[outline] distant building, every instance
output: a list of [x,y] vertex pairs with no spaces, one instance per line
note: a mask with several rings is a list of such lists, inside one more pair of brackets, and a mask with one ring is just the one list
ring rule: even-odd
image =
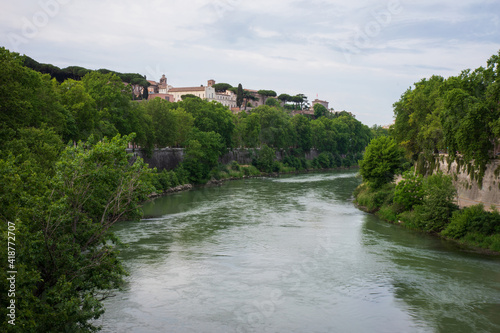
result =
[[258,93],[258,90],[247,89],[243,89],[246,91],[251,93],[256,99],[255,101],[251,100],[253,101],[245,101],[246,103],[250,102],[251,106],[252,104],[252,109],[253,107],[257,107],[265,104],[266,96],[264,96]]
[[315,104],[319,104],[323,105],[327,110],[329,107],[329,102],[317,99],[316,98],[313,102],[312,100],[312,104],[311,108],[313,108]]
[[151,100],[155,98],[159,98],[164,99],[168,101],[173,101],[174,96],[168,93],[168,91],[172,87],[167,84],[167,79],[164,73],[161,78],[159,83],[153,80],[149,80],[147,81],[151,84],[148,88],[148,100]]
[[165,94],[161,93],[151,94],[151,92],[148,96],[148,100],[152,100],[156,98],[159,98],[164,99],[170,102],[172,102],[174,98],[174,96],[170,94]]
[[216,96],[215,101],[216,101],[229,108],[230,109],[235,108],[237,107],[236,94],[229,90],[224,91],[226,92],[216,92]]
[[207,86],[193,87],[169,88],[168,93],[173,96],[173,102],[178,102],[182,100],[182,96],[190,94],[198,97],[204,100],[212,101],[216,99],[216,93],[214,87],[213,89],[214,80],[209,80]]

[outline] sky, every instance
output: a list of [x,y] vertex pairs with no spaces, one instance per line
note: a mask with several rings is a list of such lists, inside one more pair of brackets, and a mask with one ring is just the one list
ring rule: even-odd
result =
[[107,68],[119,72],[140,73],[157,82],[164,73],[170,85],[177,87],[206,85],[209,79],[258,90],[264,89],[292,95],[303,93],[311,101],[317,98],[328,101],[333,109],[350,111],[367,126],[393,124],[393,104],[414,83],[434,75],[446,77],[457,75],[463,70],[486,66],[486,60],[500,51],[500,1],[496,0],[348,0],[251,0],[151,0],[147,1],[115,0],[30,0],[16,1],[0,0],[0,46],[27,55],[40,62],[53,64],[59,67],[80,66],[91,69]]

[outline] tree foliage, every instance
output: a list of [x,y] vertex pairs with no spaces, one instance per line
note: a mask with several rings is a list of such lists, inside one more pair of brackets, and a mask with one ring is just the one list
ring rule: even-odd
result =
[[411,210],[415,206],[421,204],[424,197],[423,176],[411,171],[406,171],[408,172],[403,173],[403,178],[396,186],[394,196],[394,202],[402,205],[405,210]]
[[453,185],[451,177],[442,174],[442,173],[438,173],[424,178],[423,185],[424,194],[422,204],[415,207],[415,213],[416,219],[415,223],[420,229],[431,232],[440,232],[445,229],[449,222],[453,212],[459,208],[455,203],[456,194],[456,190]]
[[218,163],[218,159],[221,150],[224,146],[221,136],[217,133],[213,132],[203,132],[195,128],[193,129],[188,138],[186,145],[185,157],[181,166],[189,172],[189,181],[195,183],[202,183],[207,181],[210,172]]
[[321,104],[317,103],[313,106],[314,111],[314,115],[316,118],[323,117],[327,116],[329,112],[327,108]]
[[[17,299],[19,300],[16,327],[24,331],[50,332],[61,331],[87,331],[96,329],[89,321],[99,317],[104,311],[101,301],[109,295],[109,291],[121,284],[124,271],[117,258],[117,253],[112,244],[115,239],[109,228],[120,219],[140,217],[139,204],[152,189],[149,184],[150,169],[140,159],[130,165],[129,157],[124,148],[132,137],[116,137],[110,141],[106,140],[94,143],[80,143],[76,146],[68,146],[57,159],[51,175],[41,179],[31,173],[34,165],[38,164],[37,159],[30,159],[21,163],[12,157],[0,161],[0,178],[10,177],[13,186],[23,180],[32,185],[38,185],[35,189],[22,186],[10,193],[2,192],[2,205],[16,208],[3,211],[2,217],[3,223],[10,221],[16,222],[17,236],[23,241],[17,243],[16,256],[18,263]],[[7,315],[3,306],[2,315]],[[5,270],[1,274],[5,280]],[[5,295],[7,290],[1,290]]]
[[402,167],[403,153],[392,138],[386,137],[378,137],[380,138],[373,139],[367,147],[363,158],[360,162],[360,173],[365,181],[367,181],[373,188],[379,188],[385,184],[393,181],[395,175]]
[[465,70],[457,76],[453,76],[446,79],[439,76],[433,76],[429,79],[424,79],[415,84],[414,88],[408,89],[394,105],[395,122],[393,129],[394,138],[405,148],[407,155],[416,161],[422,153],[426,161],[431,163],[436,153],[447,153],[451,161],[458,160],[460,165],[467,166],[467,170],[471,177],[481,182],[486,166],[493,157],[494,146],[499,144],[500,133],[499,128],[500,110],[499,106],[500,94],[499,72],[500,52],[488,59],[486,68],[480,67],[474,70]]

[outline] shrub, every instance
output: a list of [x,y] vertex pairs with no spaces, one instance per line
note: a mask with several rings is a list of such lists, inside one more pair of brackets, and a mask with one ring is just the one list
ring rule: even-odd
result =
[[396,185],[394,197],[394,202],[402,205],[405,210],[410,210],[415,206],[422,203],[424,195],[423,182],[423,177],[420,175],[416,175],[413,171],[408,171],[403,174],[403,179]]
[[386,184],[383,188],[375,189],[372,188],[365,183],[364,183],[355,190],[356,203],[361,206],[365,207],[368,211],[378,211],[382,206],[391,204],[393,199],[393,194],[394,184]]
[[387,221],[393,222],[397,222],[398,220],[398,215],[399,207],[395,204],[392,205],[382,206],[378,212],[377,213],[378,216],[383,219]]
[[237,161],[232,161],[230,164],[230,166],[231,170],[238,171],[242,170],[241,169],[241,168]]
[[483,204],[477,205],[465,208],[463,210],[454,212],[450,223],[445,230],[443,230],[442,235],[448,237],[458,239],[463,237],[468,233],[477,233],[488,236],[496,233],[500,233],[500,214],[497,212],[490,212],[484,211]]
[[455,205],[456,190],[453,185],[451,177],[444,175],[441,172],[430,176],[424,179],[423,186],[425,195],[421,205],[415,207],[415,211],[416,223],[419,228],[426,231],[435,232],[441,232],[448,224],[453,212],[459,208]]
[[392,139],[388,137],[379,137],[372,140],[367,147],[363,158],[360,162],[360,173],[365,181],[369,182],[370,186],[377,188],[393,181],[394,176],[403,165],[404,158],[402,149],[398,147],[396,142]]
[[277,167],[279,172],[279,166],[275,164],[276,154],[274,149],[264,144],[260,150],[256,159],[254,159],[252,164],[257,167],[260,171],[268,173],[275,171]]
[[334,159],[332,153],[328,152],[321,152],[317,158],[317,161],[320,167],[323,168],[331,168],[333,165]]

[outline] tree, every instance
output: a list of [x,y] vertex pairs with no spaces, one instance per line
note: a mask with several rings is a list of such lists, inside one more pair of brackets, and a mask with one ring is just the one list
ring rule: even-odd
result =
[[236,125],[234,133],[240,146],[243,146],[249,148],[255,148],[261,145],[259,139],[261,129],[260,118],[258,114],[254,113],[248,114],[244,112],[240,112],[238,116]]
[[130,85],[126,88],[119,76],[109,72],[106,75],[98,71],[94,71],[84,76],[82,80],[85,90],[92,98],[95,102],[99,119],[96,130],[99,134],[99,137],[112,137],[118,134],[126,135],[130,134],[127,127],[125,114],[127,113],[130,107],[131,93]]
[[152,120],[152,130],[154,137],[154,144],[162,148],[174,145],[177,141],[178,122],[174,114],[171,109],[171,104],[165,100],[156,97],[155,99],[151,100],[146,103],[146,110]]
[[237,105],[240,109],[243,103],[244,96],[243,95],[243,89],[241,84],[242,83],[238,84],[237,93],[237,100],[236,98]]
[[250,103],[250,101],[257,101],[258,99],[258,98],[254,96],[254,94],[247,90],[243,90],[243,98],[245,102],[245,109],[246,111],[247,107]]
[[304,106],[306,106],[308,105],[308,101],[306,96],[303,94],[298,94],[292,97],[292,101],[295,103],[297,103],[298,109],[302,110]]
[[302,109],[301,105],[303,102],[303,98],[299,96],[295,95],[297,96],[292,96],[291,99],[292,102],[295,103],[295,109],[301,110]]
[[292,101],[292,96],[291,96],[288,94],[280,94],[277,98],[284,104],[286,104],[286,102],[291,101]]
[[259,140],[262,144],[266,144],[275,148],[288,148],[292,146],[294,141],[294,132],[292,128],[289,115],[284,110],[266,106],[260,106],[252,110],[252,114],[258,114],[260,121],[260,131]]
[[319,103],[316,103],[313,108],[314,110],[314,115],[316,118],[323,117],[327,116],[329,113],[328,109],[326,107]]
[[403,178],[396,186],[394,196],[394,202],[395,202],[403,206],[405,210],[411,210],[415,206],[422,204],[422,201],[424,197],[423,176],[411,171],[406,171],[408,172],[403,173]]
[[416,225],[423,230],[431,232],[439,232],[446,228],[454,211],[458,209],[455,203],[456,193],[456,189],[453,184],[450,176],[444,175],[440,172],[439,173],[426,177],[423,182],[424,197],[423,198],[422,205],[415,206]]
[[181,96],[181,100],[183,101],[189,98],[195,99],[202,100],[201,98],[193,94],[186,94]]
[[220,103],[204,101],[198,98],[199,99],[188,99],[179,103],[178,102],[178,107],[182,107],[194,117],[194,125],[200,130],[204,132],[213,132],[217,133],[221,136],[224,147],[222,149],[224,149],[232,147],[232,137],[234,129],[233,115],[230,110],[229,110]]
[[369,183],[372,188],[379,188],[385,184],[393,181],[394,176],[400,169],[402,165],[403,152],[392,138],[386,137],[378,137],[380,138],[373,139],[367,147],[363,158],[360,162],[360,173],[365,181]]
[[277,95],[275,91],[271,90],[259,90],[257,93],[264,97],[264,103],[262,104],[266,104],[268,97],[276,97]]
[[99,121],[99,114],[94,100],[86,90],[83,83],[80,81],[76,81],[71,79],[67,79],[58,87],[59,93],[59,98],[62,105],[71,113],[74,124],[74,129],[70,136],[71,136],[71,140],[78,141],[86,139],[92,134],[95,133],[95,130]]
[[263,172],[270,173],[274,171],[275,167],[276,153],[274,149],[264,144],[259,151],[257,159],[254,161],[254,165],[261,171]]
[[220,135],[214,132],[203,132],[195,128],[190,132],[190,134],[186,144],[185,157],[182,163],[182,167],[189,172],[189,181],[195,183],[204,183],[208,178],[210,172],[218,163],[218,159],[223,146],[222,140]]
[[175,108],[170,111],[173,113],[176,125],[176,134],[175,136],[174,145],[178,147],[186,142],[188,136],[192,129],[194,125],[194,116],[181,107]]
[[294,130],[295,134],[296,142],[296,147],[301,149],[304,151],[309,151],[312,146],[312,132],[311,123],[308,118],[301,114],[296,114],[291,120],[292,126]]
[[33,70],[23,66],[22,58],[19,54],[10,52],[6,49],[0,46],[0,140],[3,142],[7,141],[15,130],[22,127],[39,127],[43,124],[53,128],[59,134],[65,136],[65,140],[70,138],[72,134],[68,127],[73,122],[71,115],[58,101],[57,86],[57,82],[51,79],[47,73],[43,75]]
[[[16,196],[7,197],[9,204],[18,207],[13,215],[0,217],[16,223],[17,236],[23,241],[16,244],[16,254],[18,275],[16,295],[17,299],[16,327],[24,332],[76,332],[97,330],[93,323],[104,311],[102,301],[110,295],[111,290],[120,286],[125,272],[117,257],[117,252],[113,245],[117,240],[110,231],[111,226],[123,218],[140,218],[140,202],[146,199],[152,188],[149,183],[151,170],[139,159],[132,163],[125,149],[132,137],[116,137],[109,141],[80,143],[76,146],[71,145],[64,150],[55,166],[53,175],[40,181],[37,175],[32,174],[26,178],[30,183],[37,182],[37,188],[21,188]],[[11,159],[6,162],[0,160],[0,179],[7,165],[14,179],[30,173],[29,166],[17,163]],[[7,275],[4,269],[0,276],[4,281]],[[1,327],[7,331],[7,324],[4,320]],[[5,318],[6,308],[2,307],[1,313]],[[2,283],[1,292],[6,293]]]
[[279,107],[281,106],[279,101],[277,99],[273,98],[270,98],[266,100],[265,105],[273,107]]
[[218,83],[214,85],[213,84],[213,89],[214,88],[216,92],[224,92],[233,87],[230,84],[226,83]]

